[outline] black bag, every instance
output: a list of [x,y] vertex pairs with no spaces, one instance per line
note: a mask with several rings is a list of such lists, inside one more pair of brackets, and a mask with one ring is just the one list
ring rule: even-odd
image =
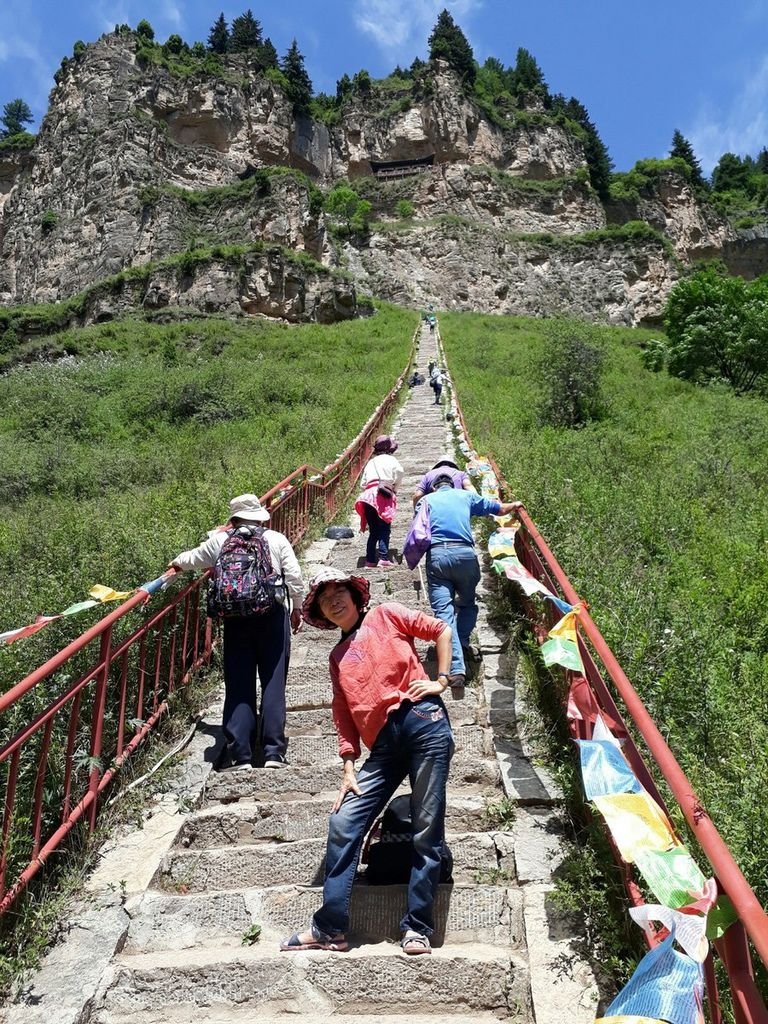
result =
[[264,614],[274,609],[283,593],[282,577],[274,572],[269,546],[264,536],[265,528],[242,526],[231,531],[218,556],[208,587],[208,617],[213,618],[255,616]]
[[[362,856],[363,863],[367,865],[365,875],[367,881],[373,885],[405,884],[409,882],[413,859],[413,839],[410,815],[410,795],[401,795],[392,800],[381,818],[372,829]],[[440,883],[452,883],[453,858],[449,847],[443,842],[441,860]]]

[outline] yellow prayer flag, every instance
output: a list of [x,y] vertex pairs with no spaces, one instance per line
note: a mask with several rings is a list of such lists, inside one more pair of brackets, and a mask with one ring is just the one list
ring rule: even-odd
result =
[[603,816],[624,861],[633,863],[639,850],[665,850],[681,845],[673,833],[671,825],[663,811],[647,792],[637,793],[624,793],[595,797],[593,802]]
[[118,600],[124,600],[130,597],[135,591],[119,592],[105,586],[96,584],[89,590],[89,596],[102,603]]
[[666,1023],[655,1018],[649,1018],[644,1016],[626,1015],[613,1016],[596,1019],[595,1024],[664,1024]]
[[575,610],[567,613],[551,628],[548,634],[550,638],[558,638],[571,641],[576,644],[577,640],[575,618],[577,613]]

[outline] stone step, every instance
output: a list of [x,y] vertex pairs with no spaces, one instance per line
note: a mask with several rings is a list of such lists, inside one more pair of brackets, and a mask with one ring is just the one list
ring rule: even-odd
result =
[[[273,885],[322,885],[326,842],[324,837],[290,842],[264,843],[205,850],[171,849],[163,858],[153,880],[154,887],[166,891],[189,892],[228,891]],[[515,879],[513,842],[509,833],[449,833],[446,838],[454,858],[453,878],[457,882],[484,882],[490,884],[507,884]]]
[[[97,1017],[89,1017],[91,1024],[254,1024],[254,1009],[248,1005],[220,1004],[209,1006],[194,1006],[190,1004],[182,1004],[171,1007],[153,1008],[138,1012],[115,1010],[101,1011]],[[452,1014],[445,1010],[440,1019],[457,1024],[498,1024],[499,1017],[491,1012],[458,1013]],[[360,1024],[361,1014],[349,1015],[317,1010],[312,1013],[312,1024],[319,1022],[326,1024]],[[293,1013],[258,1013],[257,1024],[297,1024],[297,1015]],[[365,1024],[403,1024],[403,1015],[394,1014],[364,1014]],[[408,1024],[435,1024],[435,1016],[408,1015]],[[524,1021],[532,1018],[515,1016],[515,1021]]]
[[[328,819],[336,792],[331,792],[314,799],[287,801],[269,801],[212,806],[188,816],[177,834],[174,845],[185,849],[208,849],[237,845],[250,845],[259,840],[292,841],[323,836],[327,833]],[[482,831],[488,824],[488,800],[477,796],[461,797],[449,794],[446,812],[446,828],[451,831]]]
[[117,958],[99,1007],[91,1011],[90,1024],[115,1024],[115,1014],[144,1012],[185,1007],[248,1007],[260,1022],[267,1014],[290,1013],[312,1019],[337,1012],[365,1016],[377,1014],[426,1015],[437,1021],[451,1013],[487,1011],[504,1018],[515,1012],[517,1021],[530,1021],[528,971],[515,955],[492,946],[476,944],[435,950],[431,956],[407,957],[396,946],[378,945],[344,952],[281,953],[256,946],[230,950],[191,950]]
[[[335,764],[319,768],[315,766],[289,767],[281,769],[255,769],[248,773],[214,772],[207,779],[203,803],[236,801],[245,798],[251,800],[268,799],[279,794],[285,799],[296,800],[322,793],[335,792],[338,788],[341,775],[341,763],[337,756]],[[449,790],[460,790],[462,795],[477,793],[494,794],[500,784],[501,777],[497,760],[459,752],[452,758],[448,779]]]
[[[339,765],[338,738],[335,733],[331,735],[314,736],[310,735],[297,735],[290,738],[288,745],[287,757],[291,766],[300,767],[313,765],[319,768],[326,766]],[[453,732],[456,752],[475,756],[479,758],[489,758],[493,753],[493,737],[490,729],[472,725],[453,727]]]
[[[296,687],[287,689],[287,702],[292,709],[287,712],[286,732],[289,737],[295,735],[321,735],[332,731],[330,682],[326,674],[325,682],[308,684],[303,690]],[[480,686],[474,683],[465,687],[464,696],[460,699],[455,699],[450,687],[444,692],[443,697],[453,727],[468,725],[484,724],[487,716],[484,693]],[[314,687],[314,692],[309,691],[309,686]],[[311,702],[305,700],[309,697],[313,698]]]
[[[123,951],[127,954],[206,947],[219,949],[242,946],[244,934],[256,924],[261,927],[260,946],[275,949],[282,938],[305,926],[322,903],[322,890],[318,887],[285,886],[182,896],[147,891],[130,911],[131,919]],[[519,950],[523,942],[523,891],[514,887],[440,885],[435,903],[435,932],[432,938],[433,945],[468,943],[491,943]],[[350,911],[351,919],[349,935],[353,943],[376,943],[386,940],[397,942],[400,936],[400,922],[405,910],[407,891],[406,885],[372,886],[360,883],[353,886]]]

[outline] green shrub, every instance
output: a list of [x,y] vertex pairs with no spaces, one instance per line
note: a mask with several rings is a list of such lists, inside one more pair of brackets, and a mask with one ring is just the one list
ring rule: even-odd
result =
[[41,215],[41,227],[44,234],[50,233],[56,226],[58,222],[58,215],[55,211],[47,210]]
[[539,406],[539,417],[543,424],[558,427],[580,427],[599,416],[602,410],[601,389],[601,374],[604,354],[596,341],[597,331],[588,326],[555,321],[547,326],[547,342],[539,366],[539,378],[542,384],[543,396]]
[[411,219],[414,214],[414,205],[410,200],[402,199],[396,203],[396,211],[399,218],[404,219]]

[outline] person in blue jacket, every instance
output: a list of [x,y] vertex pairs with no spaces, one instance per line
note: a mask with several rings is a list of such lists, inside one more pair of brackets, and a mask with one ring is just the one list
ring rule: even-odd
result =
[[420,500],[428,504],[431,533],[431,544],[426,557],[427,583],[430,605],[435,616],[448,624],[452,631],[452,657],[449,678],[452,685],[461,686],[466,678],[465,654],[469,648],[471,634],[477,620],[476,590],[481,574],[471,529],[471,516],[509,515],[521,506],[521,501],[506,502],[485,498],[472,491],[454,488],[455,477],[447,467],[445,473],[432,480],[432,491]]

